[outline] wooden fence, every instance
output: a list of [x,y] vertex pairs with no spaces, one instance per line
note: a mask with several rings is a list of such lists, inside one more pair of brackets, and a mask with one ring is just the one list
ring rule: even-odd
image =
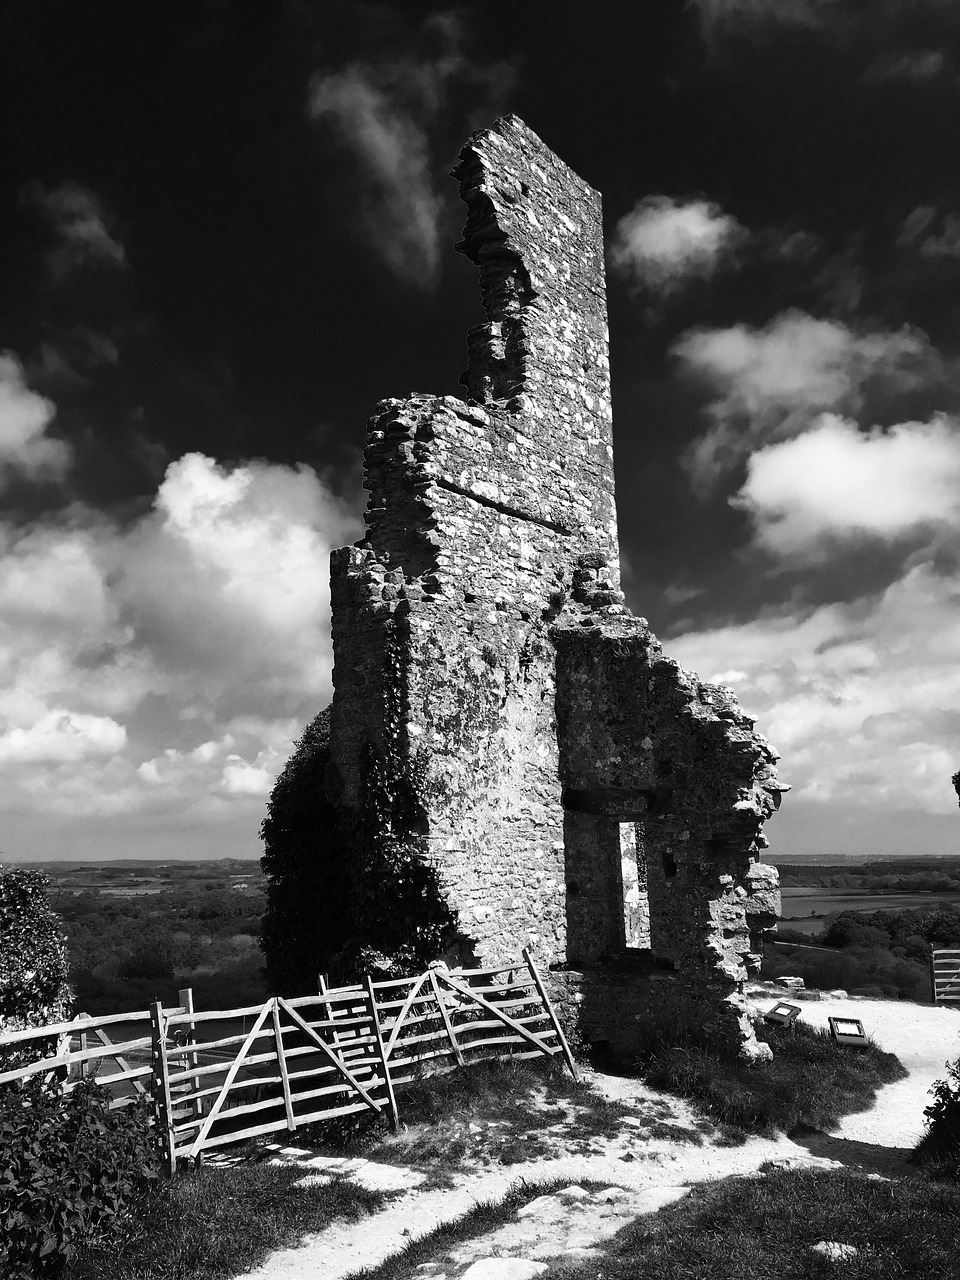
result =
[[931,977],[933,1000],[935,1004],[943,1004],[960,1003],[960,950],[937,949],[931,952]]
[[[150,1077],[152,1115],[170,1173],[182,1159],[199,1159],[205,1151],[224,1144],[363,1111],[384,1113],[395,1126],[399,1114],[395,1087],[490,1057],[562,1056],[576,1077],[576,1066],[529,950],[520,963],[492,968],[449,970],[439,967],[409,978],[330,988],[321,976],[318,995],[290,998],[274,997],[260,1005],[226,1011],[195,1012],[190,991],[182,991],[178,1008],[154,1004],[149,1013],[117,1015],[0,1036],[0,1056],[6,1045],[46,1038],[53,1050],[35,1063],[0,1074],[0,1083],[42,1072],[69,1071],[68,1088],[91,1063],[111,1056],[122,1068],[99,1081],[118,1090],[113,1106],[129,1101],[128,1086],[145,1093],[144,1077]],[[148,1016],[149,1033],[123,1044],[114,1041],[65,1049],[54,1035],[85,1036],[116,1023],[144,1023]]]
[[[94,1079],[110,1091],[112,1108],[123,1106],[136,1097],[153,1095],[154,1056],[150,1014],[144,1011],[91,1017],[82,1013],[65,1022],[0,1034],[0,1086],[37,1075],[60,1080],[67,1091],[82,1079]],[[179,992],[180,1005],[163,1009],[164,1017],[187,1014],[192,1007],[192,993],[189,989]],[[7,1065],[22,1055],[29,1060],[12,1067]]]

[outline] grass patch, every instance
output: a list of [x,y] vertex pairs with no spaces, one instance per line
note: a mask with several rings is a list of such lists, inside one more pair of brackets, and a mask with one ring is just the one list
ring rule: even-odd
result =
[[380,1208],[389,1197],[339,1180],[326,1185],[295,1187],[303,1169],[263,1164],[230,1168],[193,1170],[153,1185],[125,1213],[109,1245],[83,1250],[63,1271],[61,1280],[221,1280],[245,1272],[263,1260],[272,1250],[297,1244],[306,1233],[319,1231],[337,1219],[357,1219]]
[[[374,1266],[351,1273],[347,1280],[409,1280],[417,1274],[416,1268],[424,1263],[440,1261],[454,1245],[493,1232],[513,1218],[517,1211],[532,1200],[544,1195],[549,1195],[571,1184],[568,1177],[529,1184],[521,1179],[499,1200],[479,1203],[464,1215],[411,1242],[402,1250]],[[610,1183],[578,1180],[577,1185],[586,1188],[606,1188]]]
[[[913,1178],[883,1183],[848,1171],[776,1171],[757,1179],[739,1178],[695,1188],[688,1198],[655,1214],[638,1218],[607,1245],[604,1258],[579,1263],[559,1262],[541,1276],[543,1280],[629,1280],[652,1276],[660,1280],[821,1280],[842,1275],[844,1280],[894,1280],[914,1276],[929,1280],[956,1280],[960,1247],[960,1188]],[[808,1252],[820,1240],[852,1244],[859,1255],[839,1264]],[[406,1275],[397,1270],[389,1280]]]
[[882,1085],[905,1077],[907,1073],[897,1057],[872,1043],[862,1049],[836,1045],[828,1033],[797,1022],[790,1029],[765,1025],[761,1034],[775,1052],[773,1062],[751,1065],[702,1044],[652,1047],[640,1062],[644,1078],[650,1085],[695,1101],[712,1117],[726,1127],[729,1140],[731,1125],[747,1133],[769,1136],[804,1126],[820,1129],[834,1127],[842,1116],[869,1108]]
[[333,1134],[327,1125],[303,1132],[318,1148],[358,1154],[385,1162],[448,1170],[494,1164],[507,1165],[572,1153],[589,1154],[596,1141],[621,1134],[625,1115],[636,1116],[635,1109],[600,1096],[585,1083],[575,1081],[561,1064],[553,1060],[486,1061],[407,1085],[398,1095],[401,1127],[393,1134],[383,1119],[362,1114]]

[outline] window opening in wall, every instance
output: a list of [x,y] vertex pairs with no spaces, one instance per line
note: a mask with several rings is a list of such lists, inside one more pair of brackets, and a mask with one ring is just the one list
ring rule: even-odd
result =
[[624,918],[625,945],[629,948],[649,949],[650,945],[649,905],[647,891],[646,861],[643,848],[642,829],[634,822],[621,822],[619,826]]

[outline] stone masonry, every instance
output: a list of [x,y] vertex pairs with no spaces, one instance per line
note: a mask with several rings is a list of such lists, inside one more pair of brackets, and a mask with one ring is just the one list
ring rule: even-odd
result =
[[454,172],[468,214],[460,250],[477,265],[486,322],[469,331],[464,400],[420,394],[382,402],[371,420],[365,453],[367,537],[332,554],[334,685],[328,760],[322,784],[336,813],[350,817],[366,803],[371,758],[379,760],[381,785],[402,785],[415,801],[411,846],[430,868],[458,928],[457,961],[489,965],[533,947],[568,1022],[584,1037],[629,1054],[638,1019],[687,1011],[755,1056],[759,1052],[742,996],[742,982],[759,967],[759,937],[780,912],[776,871],[760,862],[762,824],[780,803],[775,754],[727,689],[703,683],[665,656],[644,619],[631,616],[620,593],[600,197],[517,118],[509,115],[471,137]]

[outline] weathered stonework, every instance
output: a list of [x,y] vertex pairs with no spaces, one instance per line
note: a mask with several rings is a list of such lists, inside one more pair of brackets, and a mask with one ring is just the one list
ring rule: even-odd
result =
[[[514,116],[472,136],[455,171],[468,212],[461,251],[477,264],[487,321],[468,334],[467,400],[416,394],[379,404],[366,445],[367,536],[332,555],[334,694],[324,789],[336,812],[357,819],[368,800],[370,760],[407,793],[411,855],[428,865],[458,931],[457,959],[487,963],[513,958],[528,944],[544,964],[566,1016],[584,1035],[627,1053],[643,1010],[677,998],[751,1054],[755,1041],[740,992],[744,978],[758,967],[759,935],[780,912],[775,870],[759,863],[762,824],[780,801],[774,753],[726,689],[702,683],[664,655],[645,620],[629,615],[619,585],[600,197]],[[377,889],[389,905],[391,883]]]

